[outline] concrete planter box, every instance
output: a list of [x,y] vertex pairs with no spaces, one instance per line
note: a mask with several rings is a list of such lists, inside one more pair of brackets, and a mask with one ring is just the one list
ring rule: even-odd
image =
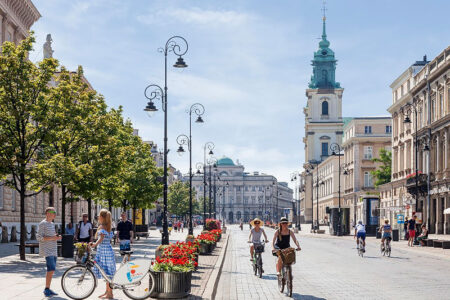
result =
[[192,272],[181,273],[175,272],[157,272],[151,271],[155,279],[154,286],[155,284],[155,288],[150,296],[155,298],[166,299],[176,299],[186,297],[190,294],[191,288]]

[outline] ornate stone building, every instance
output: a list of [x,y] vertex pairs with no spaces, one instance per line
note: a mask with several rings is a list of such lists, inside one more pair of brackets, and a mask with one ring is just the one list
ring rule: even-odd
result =
[[[216,208],[217,216],[228,223],[236,223],[241,220],[247,222],[256,217],[266,220],[276,220],[285,215],[287,210],[291,211],[294,207],[293,192],[285,182],[278,182],[274,176],[256,172],[251,173],[245,172],[244,166],[234,163],[230,158],[224,157],[217,161],[217,168],[213,169],[212,176],[216,176]],[[193,177],[193,187],[197,191],[196,196],[198,201],[203,195],[203,175]],[[209,178],[208,167],[206,177]],[[209,196],[209,190],[207,190],[207,199]]]
[[24,39],[28,34],[31,27],[41,16],[39,12],[30,0],[0,0],[0,30],[1,34],[0,39],[0,44],[6,41],[17,43]]
[[[449,80],[450,72],[450,46],[430,62],[426,60],[416,62],[394,81],[392,85],[393,103],[388,110],[393,116],[393,126],[392,147],[393,151],[392,168],[392,182],[381,187],[382,204],[386,217],[395,220],[398,214],[403,214],[407,216],[417,213],[420,219],[427,223],[430,233],[444,234],[450,234],[450,215],[444,215],[443,211],[450,206],[450,152],[449,148],[450,122]],[[417,166],[418,172],[416,177],[416,144],[418,149],[417,160]],[[414,143],[417,135],[418,144]]]
[[[345,170],[344,182],[342,187],[344,200],[345,205],[350,208],[350,217],[352,221],[363,220],[364,224],[369,224],[368,220],[378,221],[375,215],[370,220],[366,217],[373,212],[378,213],[379,201],[379,192],[374,186],[375,183],[370,172],[377,169],[381,164],[372,161],[373,158],[379,158],[380,149],[384,149],[390,152],[391,148],[392,121],[391,117],[359,117],[350,119],[344,126],[344,136],[343,140],[344,158],[343,166]],[[373,199],[370,204],[364,203],[363,199]],[[371,209],[371,205],[376,206]],[[366,206],[366,211],[363,210]]]

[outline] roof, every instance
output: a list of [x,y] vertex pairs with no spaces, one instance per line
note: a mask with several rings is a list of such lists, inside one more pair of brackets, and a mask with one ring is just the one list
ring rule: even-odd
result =
[[224,156],[223,158],[222,156],[222,158],[218,160],[217,165],[220,166],[235,166],[234,162],[229,158]]

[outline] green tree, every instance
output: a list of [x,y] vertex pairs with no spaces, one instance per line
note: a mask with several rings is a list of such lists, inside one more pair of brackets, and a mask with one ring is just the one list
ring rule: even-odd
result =
[[46,159],[46,163],[39,166],[36,181],[36,185],[40,186],[49,180],[61,188],[62,211],[61,215],[61,231],[65,233],[65,209],[67,201],[77,201],[79,197],[73,197],[78,188],[76,183],[92,173],[92,165],[83,159],[85,152],[94,149],[102,144],[98,139],[103,128],[102,116],[106,115],[106,104],[103,98],[88,86],[83,76],[83,69],[79,67],[77,73],[70,73],[64,67],[56,76],[55,83],[58,88],[52,89],[52,98],[62,99],[58,103],[57,109],[58,125],[51,135],[50,140],[43,144],[41,153]]
[[[199,215],[203,216],[204,210],[204,199],[202,195],[200,198],[199,196],[199,201],[194,205],[195,209],[195,213]],[[206,214],[208,218],[209,208],[209,198],[207,195],[206,200]]]
[[[176,181],[169,187],[168,200],[168,210],[169,212],[178,216],[185,216],[189,214],[189,182]],[[194,209],[196,200],[196,194],[194,189],[193,191],[192,197],[193,199],[193,213]]]
[[[14,43],[6,42],[2,45],[2,55],[0,55],[0,178],[5,179],[5,184],[18,192],[20,196],[20,259],[25,261],[25,243],[27,231],[25,224],[25,198],[34,195],[38,192],[32,190],[32,181],[42,161],[42,157],[38,155],[42,149],[42,145],[50,140],[53,132],[58,125],[58,107],[63,100],[53,91],[58,88],[49,84],[58,66],[58,62],[54,59],[46,59],[35,64],[28,59],[32,47],[35,40],[32,32],[28,38],[24,39],[17,47]],[[41,190],[51,182],[45,182],[37,189]]]
[[375,182],[375,186],[378,186],[387,183],[391,181],[391,172],[392,156],[391,152],[381,148],[380,153],[380,157],[378,158],[373,158],[372,161],[381,163],[380,167],[375,170],[376,171],[371,171],[372,176],[376,179]]

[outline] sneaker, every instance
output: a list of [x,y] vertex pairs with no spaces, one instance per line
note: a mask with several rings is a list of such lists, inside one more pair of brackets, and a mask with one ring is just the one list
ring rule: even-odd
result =
[[51,290],[49,289],[45,289],[44,292],[43,291],[45,297],[51,297],[52,295]]
[[54,296],[59,295],[50,289],[49,290],[51,294],[51,296]]

